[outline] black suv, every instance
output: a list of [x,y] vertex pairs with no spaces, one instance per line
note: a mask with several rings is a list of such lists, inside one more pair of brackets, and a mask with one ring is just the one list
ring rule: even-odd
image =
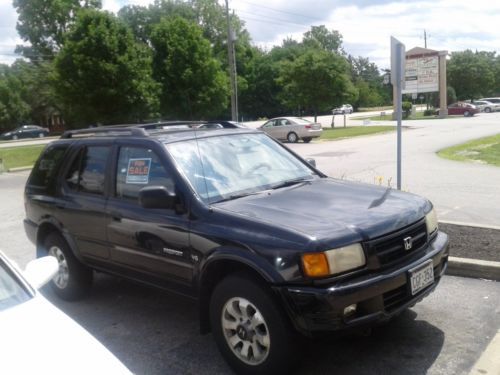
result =
[[308,162],[262,132],[249,129],[146,129],[138,127],[104,128],[68,132],[47,146],[34,167],[25,189],[26,214],[25,227],[28,236],[37,245],[37,255],[53,254],[59,260],[60,271],[52,283],[57,294],[64,299],[75,299],[84,295],[91,285],[93,270],[114,274],[192,297],[198,301],[202,333],[212,331],[221,353],[236,372],[255,373],[283,373],[290,365],[297,332],[307,336],[372,325],[389,319],[428,295],[435,288],[446,269],[448,256],[448,236],[438,231],[436,217],[431,203],[424,198],[392,189],[328,178]]

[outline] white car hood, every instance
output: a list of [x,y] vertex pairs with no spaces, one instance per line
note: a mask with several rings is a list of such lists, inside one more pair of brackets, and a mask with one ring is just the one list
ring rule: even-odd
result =
[[98,374],[132,374],[120,361],[89,333],[38,293],[36,297],[19,305],[0,312],[0,374],[8,375],[13,374],[49,374],[53,375],[64,374],[83,374],[87,375]]

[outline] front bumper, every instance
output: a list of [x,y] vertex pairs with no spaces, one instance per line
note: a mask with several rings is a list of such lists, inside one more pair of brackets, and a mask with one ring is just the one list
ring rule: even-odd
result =
[[[422,256],[415,260],[363,277],[322,287],[305,287],[283,286],[275,288],[285,302],[286,308],[296,328],[302,333],[309,336],[322,332],[342,331],[363,326],[371,326],[390,319],[405,309],[415,304],[432,292],[438,284],[446,269],[449,255],[448,244],[448,236],[439,231],[436,236],[422,252]],[[411,295],[409,283],[409,270],[429,260],[432,259],[435,282],[415,295]],[[344,309],[353,304],[357,304],[357,309],[355,313],[350,315],[344,315]]]

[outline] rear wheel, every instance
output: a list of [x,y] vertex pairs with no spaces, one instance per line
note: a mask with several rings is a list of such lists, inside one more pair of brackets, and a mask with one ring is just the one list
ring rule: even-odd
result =
[[309,137],[305,137],[307,138],[303,138],[303,142],[306,143],[308,143],[313,139]]
[[268,289],[251,279],[237,276],[229,276],[216,286],[210,302],[210,319],[213,333],[220,352],[236,373],[241,374],[270,374],[287,373],[293,364],[294,352],[296,341],[293,337],[293,332],[284,313],[279,305],[275,301]]
[[299,139],[296,133],[292,132],[290,132],[287,136],[287,138],[288,142],[293,143],[294,143],[298,142],[298,138]]
[[487,107],[483,110],[487,113],[490,113],[491,112],[491,108],[489,107]]
[[59,264],[59,270],[57,275],[51,280],[51,286],[55,293],[61,298],[65,300],[76,300],[81,298],[86,295],[91,286],[92,280],[92,270],[79,262],[71,251],[68,244],[59,233],[54,232],[48,235],[44,243],[46,249],[48,253],[56,258]]
[[18,138],[18,136],[17,135],[13,135],[12,138],[12,140],[17,140]]
[[41,138],[42,138],[46,135],[43,133],[39,133],[38,137],[39,136]]
[[470,112],[469,111],[465,111],[464,113],[464,117],[469,117],[470,116]]

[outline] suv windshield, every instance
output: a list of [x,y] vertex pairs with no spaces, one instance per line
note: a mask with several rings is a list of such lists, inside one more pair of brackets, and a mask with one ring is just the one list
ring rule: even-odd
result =
[[180,169],[198,195],[207,203],[211,203],[257,193],[269,189],[282,187],[305,180],[312,179],[315,173],[303,163],[266,135],[262,134],[234,134],[223,136],[202,138],[194,140],[173,143],[165,145]]

